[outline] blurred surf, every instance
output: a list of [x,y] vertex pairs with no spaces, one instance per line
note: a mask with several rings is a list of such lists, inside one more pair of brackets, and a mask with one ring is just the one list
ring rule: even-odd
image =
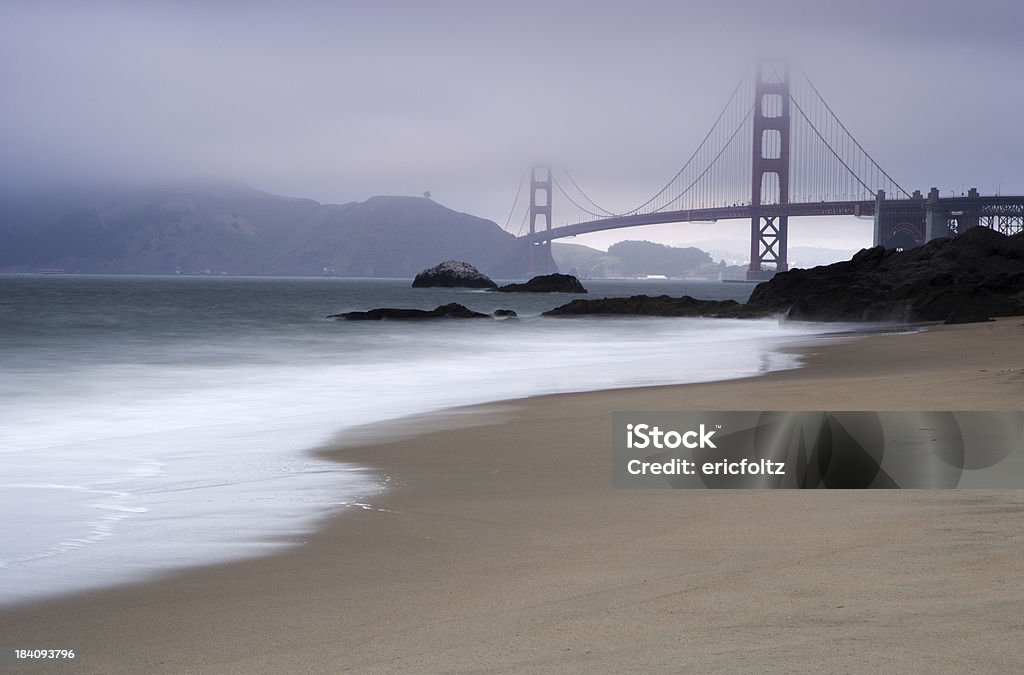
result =
[[[366,506],[385,486],[371,468],[334,463],[317,458],[309,451],[360,425],[460,405],[536,394],[733,378],[797,366],[797,358],[778,349],[821,329],[766,321],[639,318],[544,319],[539,314],[573,296],[502,294],[450,289],[411,289],[407,280],[11,276],[0,278],[0,509],[0,603],[134,580],[170,569],[259,554],[301,541],[323,515],[346,506]],[[454,301],[488,314],[498,307],[518,311],[519,321],[354,322],[326,321],[326,314],[384,306],[429,308]],[[735,284],[668,282],[590,281],[591,297],[644,293],[744,299],[751,287]]]

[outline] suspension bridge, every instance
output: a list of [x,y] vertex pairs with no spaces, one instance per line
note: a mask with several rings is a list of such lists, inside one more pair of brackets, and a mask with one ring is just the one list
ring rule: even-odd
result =
[[894,248],[911,248],[935,238],[955,235],[972,227],[986,226],[1010,235],[1024,230],[1024,196],[981,196],[975,188],[962,196],[942,197],[935,187],[926,195],[906,190],[880,166],[850,132],[806,75],[792,78],[786,62],[761,61],[741,78],[723,109],[695,151],[673,177],[649,199],[627,211],[612,211],[597,204],[566,170],[538,164],[530,170],[528,194],[521,200],[526,177],[521,181],[506,229],[522,200],[524,213],[518,236],[528,247],[531,274],[555,272],[551,249],[552,240],[589,233],[644,225],[741,219],[750,221],[750,260],[746,279],[756,282],[788,269],[788,218],[806,216],[858,216],[874,220],[874,244]]

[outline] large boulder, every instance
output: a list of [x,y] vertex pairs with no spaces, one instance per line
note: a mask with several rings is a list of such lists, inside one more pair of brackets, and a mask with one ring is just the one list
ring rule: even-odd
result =
[[986,227],[975,227],[957,237],[934,240],[918,248],[900,252],[880,247],[863,250],[847,261],[805,270],[799,269],[777,274],[770,281],[757,285],[748,302],[752,307],[786,313],[790,319],[816,321],[947,321],[959,323],[985,320],[992,317],[1024,314],[1024,235],[1007,236]]
[[586,290],[575,276],[557,273],[532,277],[528,282],[520,284],[510,284],[493,289],[498,292],[556,293],[566,293],[587,294]]
[[412,287],[458,287],[495,289],[498,285],[472,265],[463,261],[449,260],[443,262],[436,266],[425,270],[416,275]]
[[437,307],[433,310],[427,310],[400,308],[379,308],[366,311],[349,312],[340,314],[330,315],[326,318],[350,320],[379,320],[390,319],[407,320],[442,319],[492,318],[488,315],[470,310],[464,306],[456,303],[451,303]]

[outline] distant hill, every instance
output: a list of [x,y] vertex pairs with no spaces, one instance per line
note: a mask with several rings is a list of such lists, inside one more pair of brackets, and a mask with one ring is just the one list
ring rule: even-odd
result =
[[[793,245],[791,241],[788,247],[788,259],[791,267],[809,268],[849,259],[857,252],[860,248],[833,248]],[[731,265],[745,265],[749,258],[749,241],[737,239],[719,239],[694,242],[694,245],[706,251],[715,259],[723,259]]]
[[560,269],[584,277],[598,278],[607,277],[641,277],[649,275],[664,275],[669,277],[719,280],[727,269],[724,263],[715,263],[711,256],[700,248],[686,247],[673,247],[647,241],[622,241],[611,246],[607,252],[577,244],[553,243],[552,253]]
[[621,269],[621,260],[603,251],[579,244],[564,243],[556,241],[552,243],[552,255],[559,269],[566,273],[581,277],[595,278],[616,277],[624,276]]
[[700,249],[691,247],[679,248],[647,241],[622,241],[609,247],[608,253],[622,261],[623,271],[628,275],[636,275],[653,274],[670,276],[686,276],[702,265],[714,262],[709,254]]
[[365,202],[334,205],[270,194],[235,183],[198,183],[143,189],[79,193],[64,191],[0,197],[0,269],[10,271],[53,269],[83,273],[313,275],[408,277],[449,257],[470,262],[492,277],[524,277],[527,272],[526,251],[493,221],[459,213],[423,197],[374,197]]
[[325,267],[345,276],[388,276],[409,277],[446,259],[468,261],[490,277],[521,277],[527,273],[526,251],[520,251],[513,235],[504,231],[494,222],[448,209],[428,199],[419,197],[374,197],[364,202],[324,208],[330,213],[321,215],[304,239],[270,261],[268,268],[272,274],[317,274]]

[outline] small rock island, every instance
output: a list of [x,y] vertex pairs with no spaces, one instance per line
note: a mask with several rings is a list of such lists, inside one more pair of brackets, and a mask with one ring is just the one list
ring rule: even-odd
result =
[[666,295],[656,296],[636,295],[631,297],[603,298],[589,300],[577,299],[548,311],[544,312],[542,316],[565,317],[591,315],[608,315],[683,317],[732,318],[761,318],[775,312],[752,307],[732,300],[701,300],[686,295],[676,298]]
[[510,284],[492,289],[497,292],[553,293],[565,293],[586,294],[587,291],[575,276],[564,274],[555,273],[547,275],[535,276],[525,283],[517,284]]
[[496,289],[498,285],[474,266],[466,262],[454,260],[447,260],[434,267],[425,270],[417,274],[412,284],[413,288],[438,287],[452,287],[475,288]]
[[491,318],[491,315],[473,311],[458,303],[450,303],[436,307],[434,310],[428,310],[401,308],[379,308],[366,311],[359,311],[330,315],[326,318],[332,319],[355,320],[369,321],[390,319],[395,320],[456,319]]

